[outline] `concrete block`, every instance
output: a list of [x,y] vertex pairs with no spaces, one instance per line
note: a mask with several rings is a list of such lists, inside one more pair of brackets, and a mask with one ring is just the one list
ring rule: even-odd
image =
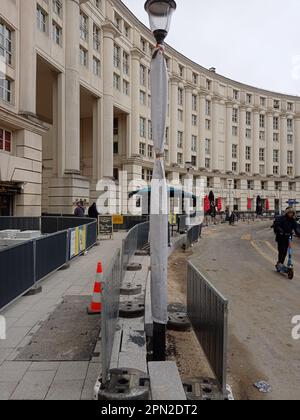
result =
[[41,232],[39,231],[31,231],[27,230],[29,231],[25,231],[17,233],[16,238],[17,239],[24,239],[28,240],[37,238],[41,236]]
[[1,231],[0,232],[0,238],[3,239],[15,239],[18,232],[19,234],[20,230],[3,230]]
[[160,401],[164,400],[169,401],[184,401],[187,399],[178,370],[175,362],[151,362],[148,364],[148,368],[150,379],[150,383],[152,396],[152,400]]

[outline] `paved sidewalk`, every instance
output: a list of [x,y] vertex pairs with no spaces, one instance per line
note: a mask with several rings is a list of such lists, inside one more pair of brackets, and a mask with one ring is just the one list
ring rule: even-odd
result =
[[[68,270],[58,272],[51,276],[42,283],[43,289],[41,294],[34,296],[20,298],[17,302],[1,313],[6,318],[7,326],[7,339],[0,341],[0,400],[60,400],[92,400],[94,386],[100,371],[100,358],[95,358],[90,362],[24,362],[14,361],[20,348],[24,347],[30,340],[32,336],[39,328],[41,322],[47,320],[49,316],[61,302],[65,295],[79,295],[84,296],[92,294],[95,278],[97,263],[100,259],[104,266],[104,271],[110,262],[115,250],[120,248],[122,240],[127,233],[117,233],[114,240],[106,241],[101,241],[100,246],[92,248],[87,255],[78,258],[72,262]],[[95,352],[99,352],[100,341],[98,342]]]

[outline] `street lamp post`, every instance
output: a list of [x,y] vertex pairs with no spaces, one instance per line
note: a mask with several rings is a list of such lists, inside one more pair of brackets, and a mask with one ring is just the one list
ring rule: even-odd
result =
[[167,113],[168,99],[168,74],[166,62],[164,54],[164,41],[168,33],[170,27],[172,14],[177,8],[175,0],[147,0],[145,4],[145,9],[149,16],[150,26],[157,43],[152,59],[151,66],[151,105],[153,140],[155,151],[155,158],[151,191],[150,237],[151,255],[151,294],[153,325],[153,357],[154,361],[164,361],[166,357],[166,328],[168,320],[168,277],[167,273],[168,263],[168,198],[164,162],[165,138]]

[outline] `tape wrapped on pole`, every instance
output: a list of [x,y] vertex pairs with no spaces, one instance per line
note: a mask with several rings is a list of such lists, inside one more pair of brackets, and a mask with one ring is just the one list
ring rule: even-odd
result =
[[165,176],[164,157],[168,93],[168,76],[167,67],[164,55],[164,50],[162,46],[158,46],[152,58],[151,67],[152,125],[154,146],[156,158],[154,164],[153,178],[151,184],[151,204],[150,227],[151,261],[151,281],[152,311],[153,321],[158,324],[166,325],[168,321],[167,305],[168,303],[168,275],[167,271],[168,265],[168,201],[167,184]]

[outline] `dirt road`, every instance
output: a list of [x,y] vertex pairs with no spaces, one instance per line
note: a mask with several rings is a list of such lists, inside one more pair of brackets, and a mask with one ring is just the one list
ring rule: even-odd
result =
[[[239,224],[237,227],[221,226],[204,230],[203,237],[199,245],[195,246],[191,260],[197,266],[230,302],[229,315],[229,380],[237,397],[243,399],[300,399],[300,342],[292,339],[292,318],[296,315],[300,315],[300,241],[296,240],[294,245],[296,276],[292,282],[275,272],[274,267],[276,260],[276,245],[270,223]],[[262,395],[252,385],[259,380],[264,380],[271,384],[272,394]]]

